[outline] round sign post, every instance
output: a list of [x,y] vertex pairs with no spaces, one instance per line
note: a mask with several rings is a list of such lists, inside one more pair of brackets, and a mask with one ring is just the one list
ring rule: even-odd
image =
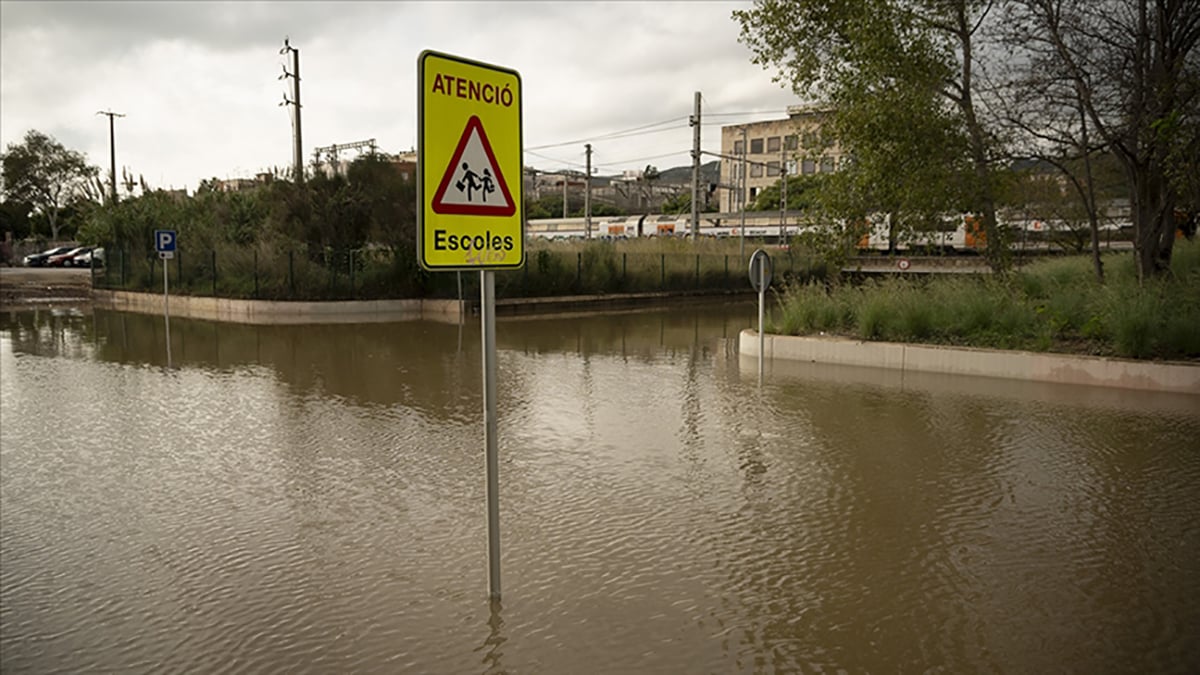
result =
[[761,384],[763,374],[765,343],[764,331],[765,305],[765,293],[771,282],[773,267],[769,256],[763,249],[758,249],[751,255],[749,263],[749,276],[752,287],[759,293],[758,316],[759,350],[758,363],[759,380]]

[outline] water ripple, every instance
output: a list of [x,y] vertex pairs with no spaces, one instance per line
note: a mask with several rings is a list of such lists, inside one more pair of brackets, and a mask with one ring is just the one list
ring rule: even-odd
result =
[[[169,370],[83,339],[85,317],[67,318],[62,350],[24,328],[0,329],[0,655],[4,672],[698,672],[1104,670],[1122,662],[1157,671],[1185,670],[1200,659],[1194,643],[1200,595],[1193,570],[1200,553],[1200,459],[1194,451],[1200,423],[1173,404],[1162,409],[1076,402],[1071,396],[1008,396],[941,380],[925,383],[775,374],[760,389],[717,340],[696,342],[705,318],[666,316],[607,321],[509,323],[509,349],[501,350],[500,443],[504,605],[487,603],[483,461],[477,352],[443,353],[439,329],[326,330],[194,327],[184,368]],[[295,357],[325,358],[303,341],[323,339],[354,351],[343,368]],[[255,361],[221,341],[225,332],[255,350]]]

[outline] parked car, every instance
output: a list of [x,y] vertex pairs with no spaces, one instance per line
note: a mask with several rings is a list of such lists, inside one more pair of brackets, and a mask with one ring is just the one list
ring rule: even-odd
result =
[[24,265],[30,267],[40,267],[45,266],[47,259],[52,256],[61,254],[71,250],[72,247],[63,246],[54,248],[38,253],[28,255],[23,258]]
[[94,267],[104,267],[104,249],[101,247],[87,251],[76,256],[71,261],[72,266],[85,268]]
[[53,255],[46,259],[45,265],[51,267],[65,267],[70,265],[69,261],[80,254],[91,250],[91,247],[77,247],[62,253]]

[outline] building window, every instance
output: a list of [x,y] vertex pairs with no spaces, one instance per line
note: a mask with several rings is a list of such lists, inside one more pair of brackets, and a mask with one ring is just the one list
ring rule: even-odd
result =
[[763,168],[762,164],[758,163],[751,164],[750,173],[750,177],[755,178],[763,176]]
[[744,142],[739,140],[734,142],[733,147],[733,153],[739,155],[744,152]]
[[767,140],[767,151],[770,153],[775,153],[780,151],[781,147],[781,137],[769,137]]
[[789,160],[786,164],[786,170],[788,175],[796,175],[798,170],[797,163],[795,160]]
[[763,139],[759,138],[760,139],[752,139],[750,142],[750,154],[761,154],[763,151]]
[[803,135],[803,144],[805,148],[814,148],[817,144],[817,135],[813,132],[805,132]]
[[798,137],[795,135],[790,135],[785,137],[785,149],[789,151],[795,151],[798,147]]
[[802,173],[805,175],[810,175],[816,173],[816,165],[813,159],[804,159],[802,163]]
[[758,192],[758,188],[754,187],[753,187],[751,188],[750,189],[750,194],[749,198],[752,203],[754,201],[756,197]]
[[831,157],[822,157],[820,164],[820,171],[823,173],[832,173],[835,169],[834,159]]
[[776,161],[769,161],[767,164],[767,177],[776,177],[780,175],[780,162]]

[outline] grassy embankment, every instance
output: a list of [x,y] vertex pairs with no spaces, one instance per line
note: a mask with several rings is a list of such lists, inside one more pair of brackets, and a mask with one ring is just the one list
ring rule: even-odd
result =
[[1007,276],[964,277],[893,278],[856,285],[836,284],[828,287],[815,283],[784,288],[768,331],[796,335],[832,334],[868,340],[922,343],[1153,359],[1200,360],[1200,241],[1177,241],[1169,276],[1138,285],[1131,253],[1113,253],[1103,257],[1107,283],[1097,283],[1088,255],[1034,262]]
[[[530,240],[525,265],[517,270],[499,270],[496,275],[497,298],[510,298],[566,295],[668,291],[721,291],[749,289],[745,259],[758,247],[771,248],[777,279],[789,274],[806,278],[812,263],[808,257],[749,239],[705,239],[695,242],[677,238],[634,240],[552,241]],[[455,297],[457,280],[454,274],[420,272],[413,250],[391,251],[384,249],[326,252],[312,257],[304,251],[225,245],[216,250],[179,252],[169,265],[172,292],[188,295],[281,300],[326,300]],[[117,246],[110,246],[109,265],[98,272],[97,287],[153,292],[162,288],[161,265],[156,257],[136,256]],[[463,275],[464,294],[477,293],[477,275]]]

